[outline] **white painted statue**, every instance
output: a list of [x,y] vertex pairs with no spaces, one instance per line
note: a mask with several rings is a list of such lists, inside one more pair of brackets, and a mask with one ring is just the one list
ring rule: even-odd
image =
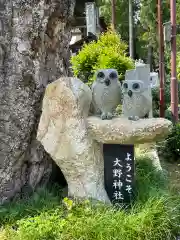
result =
[[148,65],[141,63],[137,63],[135,69],[126,71],[125,80],[123,83],[122,87],[123,97],[123,101],[122,112],[123,116],[130,118],[128,119],[136,120],[140,118],[145,118],[149,117],[152,113],[152,99],[150,83],[149,78],[150,74],[150,70],[149,65]]
[[118,72],[114,69],[102,69],[96,72],[96,77],[95,81],[92,86],[92,101],[95,114],[100,114],[102,120],[107,119],[112,119],[113,115],[113,113],[118,105],[121,103],[122,93],[121,85],[118,78]]

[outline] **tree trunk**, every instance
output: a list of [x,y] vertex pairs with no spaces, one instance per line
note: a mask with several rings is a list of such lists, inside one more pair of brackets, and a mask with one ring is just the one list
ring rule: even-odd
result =
[[51,159],[45,152],[42,146],[36,140],[36,131],[41,111],[41,102],[46,85],[60,77],[68,75],[68,67],[69,50],[68,46],[70,38],[69,23],[74,11],[75,0],[30,0],[26,1],[22,0],[0,0],[0,204],[10,199],[18,194],[22,194],[24,188],[33,189],[40,184],[47,181],[51,172]]

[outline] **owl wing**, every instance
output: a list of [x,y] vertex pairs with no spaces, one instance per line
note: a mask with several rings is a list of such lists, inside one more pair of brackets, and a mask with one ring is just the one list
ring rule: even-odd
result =
[[101,100],[102,90],[101,84],[99,84],[99,83],[95,81],[92,85],[91,90],[92,88],[92,104],[93,112],[96,113],[100,114],[101,112],[101,108],[102,108],[101,104]]
[[122,100],[122,90],[120,82],[118,80],[117,85],[115,85],[109,88],[109,96],[108,94],[109,101],[113,102],[115,104],[121,104]]
[[102,95],[102,107],[104,112],[111,112],[115,111],[116,107],[121,104],[122,100],[121,87],[120,83],[116,83],[118,84],[114,84],[110,85],[108,89],[105,89],[105,90]]

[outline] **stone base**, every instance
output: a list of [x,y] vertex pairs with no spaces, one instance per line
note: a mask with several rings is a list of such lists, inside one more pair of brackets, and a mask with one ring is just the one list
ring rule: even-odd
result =
[[[63,78],[52,83],[47,87],[44,98],[43,103],[42,115],[40,120],[37,138],[41,142],[45,149],[51,156],[56,163],[60,168],[64,175],[68,184],[68,193],[70,197],[77,198],[89,198],[106,202],[110,202],[104,187],[104,164],[102,150],[102,143],[121,144],[135,144],[133,145],[148,143],[148,148],[153,141],[165,138],[171,129],[172,123],[165,119],[141,119],[137,121],[130,121],[124,118],[115,118],[111,120],[102,120],[97,117],[88,117],[88,112],[92,99],[92,94],[90,89],[78,79],[72,78]],[[154,158],[154,162],[160,170],[160,164],[154,150],[153,143],[151,152]]]

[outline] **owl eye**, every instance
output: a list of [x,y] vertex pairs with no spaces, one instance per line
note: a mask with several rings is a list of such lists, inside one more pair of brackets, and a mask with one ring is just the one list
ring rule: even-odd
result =
[[123,86],[124,89],[128,89],[128,84],[126,83],[124,83]]
[[134,83],[132,86],[133,89],[136,90],[140,88],[140,85],[138,83]]
[[111,79],[117,79],[117,74],[115,72],[111,72],[109,76]]
[[102,72],[99,72],[97,75],[98,78],[104,78],[105,76],[106,75]]

